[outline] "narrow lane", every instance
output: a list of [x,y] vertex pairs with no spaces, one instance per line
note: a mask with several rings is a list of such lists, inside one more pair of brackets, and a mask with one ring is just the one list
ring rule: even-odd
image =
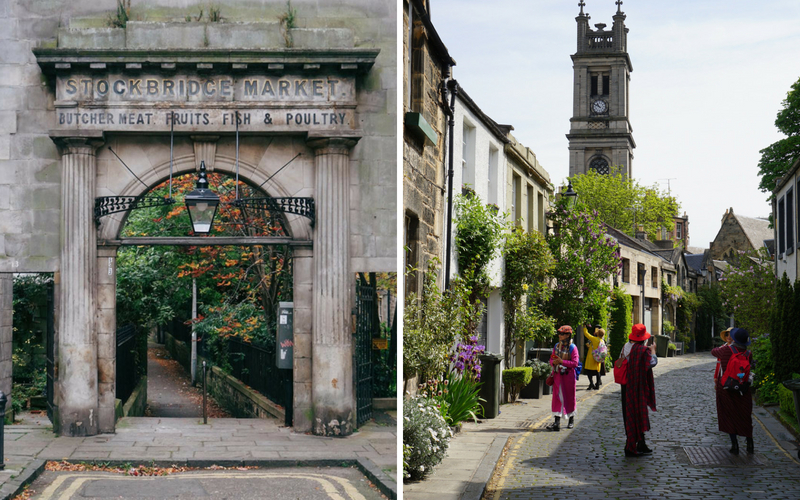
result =
[[574,499],[783,499],[800,499],[800,464],[778,447],[759,422],[754,418],[755,456],[747,457],[744,453],[744,441],[742,437],[742,454],[737,464],[717,465],[693,465],[684,448],[707,455],[716,452],[724,459],[730,458],[726,450],[731,446],[728,436],[718,431],[713,384],[714,359],[709,354],[694,356],[655,369],[656,393],[658,412],[651,412],[652,430],[646,435],[648,444],[655,452],[649,457],[624,457],[625,434],[622,422],[619,387],[610,381],[600,394],[579,405],[575,429],[552,433],[543,429],[551,417],[543,419],[528,432],[512,439],[507,457],[488,487],[485,497],[496,500],[569,498]]
[[[203,413],[202,404],[202,371],[199,372],[197,388],[191,385],[191,377],[177,360],[171,358],[163,345],[148,342],[148,384],[146,416],[170,418],[202,418]],[[214,399],[208,396],[208,416],[216,418],[230,418],[232,415],[218,405]]]

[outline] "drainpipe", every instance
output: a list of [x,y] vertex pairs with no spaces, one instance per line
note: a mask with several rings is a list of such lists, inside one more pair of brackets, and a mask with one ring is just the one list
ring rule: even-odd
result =
[[[457,81],[452,79],[447,82],[446,88],[450,90],[450,99],[449,108],[445,105],[445,113],[449,116],[448,127],[449,138],[448,153],[448,189],[447,193],[448,199],[448,206],[446,232],[445,275],[445,289],[449,291],[450,281],[450,271],[452,236],[452,219],[453,197],[453,183],[454,169],[453,162],[454,140],[454,127],[455,123],[454,116],[454,112],[455,100],[458,93],[458,85]],[[445,94],[445,104],[447,104]]]

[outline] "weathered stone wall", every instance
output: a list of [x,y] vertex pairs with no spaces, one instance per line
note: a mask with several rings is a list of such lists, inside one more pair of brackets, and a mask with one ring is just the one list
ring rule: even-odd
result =
[[[439,89],[442,82],[441,61],[437,59],[432,50],[424,28],[418,20],[414,22],[413,37],[416,42],[409,46],[409,31],[408,2],[404,2],[403,23],[403,62],[405,97],[403,111],[420,113],[438,136],[435,144],[404,127],[403,160],[403,204],[406,216],[419,221],[413,234],[406,234],[406,245],[411,245],[411,257],[414,262],[406,262],[423,271],[432,257],[441,258],[444,242],[441,228],[444,215],[445,168],[444,163],[446,143],[446,116],[442,110]],[[406,281],[406,293],[421,292],[421,271],[414,276],[409,276]],[[419,52],[414,56],[415,66],[409,74],[409,64],[412,49]]]
[[[59,270],[59,208],[61,176],[57,149],[47,132],[56,128],[53,96],[31,50],[36,47],[121,48],[282,48],[287,44],[277,18],[286,11],[286,2],[263,3],[237,0],[220,3],[221,22],[195,22],[201,8],[205,11],[203,21],[207,21],[209,1],[201,0],[158,0],[132,3],[131,20],[125,29],[109,27],[109,19],[116,10],[116,1],[0,0],[0,75],[0,206],[0,272],[50,272]],[[396,271],[396,233],[396,4],[388,0],[347,0],[333,3],[299,0],[291,2],[296,11],[296,29],[290,30],[294,48],[351,47],[381,49],[374,67],[358,81],[358,126],[365,134],[351,153],[350,255],[353,269],[364,271]]]

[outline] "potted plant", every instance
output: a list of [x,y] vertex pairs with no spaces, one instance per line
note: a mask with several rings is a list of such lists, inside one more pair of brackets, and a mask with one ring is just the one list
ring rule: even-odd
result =
[[551,371],[551,366],[547,363],[537,359],[530,359],[526,362],[526,366],[530,367],[532,372],[532,380],[520,391],[520,397],[527,399],[539,399],[544,393],[543,389],[544,385],[544,381]]
[[674,343],[671,342],[668,344],[667,357],[674,357],[677,347]]
[[509,391],[509,402],[514,404],[522,388],[529,384],[532,378],[532,368],[525,366],[503,370],[502,375],[502,380],[504,385]]

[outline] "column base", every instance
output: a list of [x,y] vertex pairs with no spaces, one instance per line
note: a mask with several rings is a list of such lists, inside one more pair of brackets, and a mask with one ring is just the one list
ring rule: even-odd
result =
[[352,410],[345,415],[339,410],[331,408],[321,408],[315,405],[315,418],[313,428],[313,434],[321,436],[328,436],[337,437],[347,436],[353,433],[355,427],[354,422],[354,415]]
[[61,406],[59,410],[60,426],[61,436],[74,437],[92,436],[99,434],[99,413],[97,408],[89,409],[71,409]]

